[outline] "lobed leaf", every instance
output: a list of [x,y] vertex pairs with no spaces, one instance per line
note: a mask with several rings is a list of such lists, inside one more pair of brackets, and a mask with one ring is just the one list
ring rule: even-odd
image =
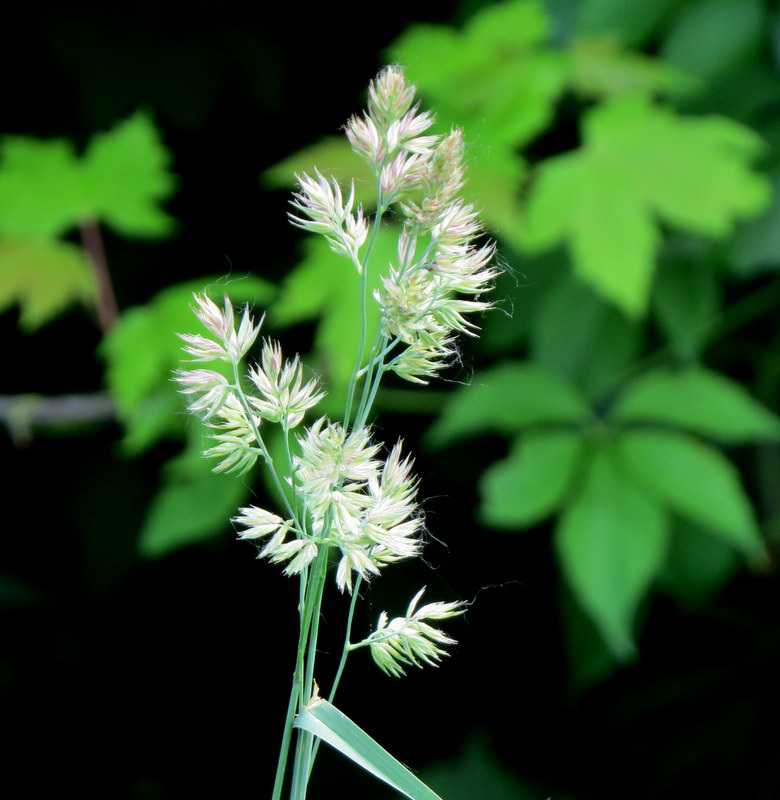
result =
[[70,142],[60,140],[37,140],[18,137],[5,139],[0,148],[0,235],[12,237],[55,237],[89,219],[100,219],[124,235],[151,237],[167,234],[172,228],[172,220],[158,205],[174,191],[175,179],[169,170],[170,158],[149,116],[140,112],[106,132],[93,136],[82,159],[77,157]]
[[660,240],[658,218],[678,228],[718,237],[730,231],[735,219],[757,213],[769,198],[766,180],[749,170],[748,163],[761,146],[758,138],[745,127],[724,118],[681,118],[642,95],[614,96],[586,115],[583,125],[585,143],[580,150],[544,161],[528,201],[523,231],[527,248],[542,249],[564,240],[570,245],[576,271],[598,291],[634,317],[644,313],[653,273],[656,248]]
[[95,299],[97,289],[94,274],[87,262],[81,249],[70,243],[44,239],[40,240],[0,240],[0,312],[13,304],[19,304],[21,311],[19,323],[23,330],[30,331],[38,329],[75,302],[90,303]]
[[89,206],[89,215],[101,219],[122,235],[150,238],[167,235],[173,230],[174,220],[161,209],[159,204],[173,192],[177,181],[169,170],[171,159],[150,117],[146,113],[140,112],[117,124],[109,131],[95,135],[90,142],[82,161],[85,201]]

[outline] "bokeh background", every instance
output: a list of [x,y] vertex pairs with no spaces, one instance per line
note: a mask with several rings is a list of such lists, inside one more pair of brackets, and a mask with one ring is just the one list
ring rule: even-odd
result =
[[[480,340],[463,344],[463,359],[430,388],[391,384],[378,401],[377,433],[390,442],[402,435],[415,454],[431,537],[423,562],[397,566],[368,589],[356,627],[367,631],[383,608],[399,614],[421,584],[436,598],[470,601],[467,617],[451,627],[460,644],[442,666],[393,681],[360,654],[351,660],[338,705],[449,800],[730,797],[779,797],[780,582],[778,578],[780,308],[780,13],[769,0],[525,0],[501,5],[472,1],[383,7],[376,22],[363,4],[262,7],[243,3],[42,3],[20,8],[0,50],[4,82],[0,137],[0,319],[7,363],[0,388],[4,477],[3,535],[0,539],[0,692],[5,743],[0,781],[9,800],[64,792],[129,800],[269,796],[292,666],[297,588],[236,539],[228,518],[251,495],[259,505],[274,503],[259,474],[249,479],[214,478],[197,457],[202,432],[188,421],[169,381],[191,289],[206,286],[268,309],[266,330],[303,355],[339,397],[355,343],[348,268],[286,223],[292,172],[318,165],[343,177],[361,167],[333,137],[364,102],[367,82],[387,61],[400,61],[441,124],[462,124],[469,142],[470,198],[481,207],[505,268]],[[322,753],[311,797],[390,797],[387,791],[337,755]],[[322,669],[335,669],[347,603],[334,592],[326,606]],[[95,233],[100,233],[119,313],[112,316],[94,281]]]

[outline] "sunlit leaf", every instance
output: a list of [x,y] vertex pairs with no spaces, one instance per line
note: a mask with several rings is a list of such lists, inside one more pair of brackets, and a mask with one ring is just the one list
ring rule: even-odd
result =
[[83,205],[83,194],[80,166],[71,143],[63,140],[43,141],[18,137],[9,137],[0,141],[0,235],[11,237],[51,237],[61,234],[74,224]]
[[82,249],[70,243],[53,240],[31,240],[0,240],[0,312],[13,304],[19,304],[21,311],[19,322],[23,330],[32,331],[42,326],[75,302],[92,303],[97,292],[94,275],[86,261]]
[[578,434],[569,430],[529,430],[514,440],[508,457],[491,465],[480,480],[481,506],[480,515],[484,522],[492,527],[514,529],[528,527],[553,512],[562,499],[570,483],[583,449],[583,443]]
[[517,0],[482,9],[469,20],[462,32],[444,26],[414,25],[390,47],[390,60],[404,64],[411,79],[436,108],[440,117],[465,127],[467,141],[481,141],[485,144],[521,144],[541,130],[550,118],[554,101],[564,87],[566,76],[565,60],[559,53],[539,47],[548,34],[548,20],[540,4],[531,0]]
[[759,140],[749,129],[724,118],[680,118],[668,109],[652,104],[647,97],[630,95],[611,98],[586,116],[582,149],[544,161],[528,201],[524,232],[527,247],[542,249],[568,240],[577,272],[596,289],[633,316],[644,312],[653,272],[656,248],[660,240],[659,219],[683,229],[713,236],[726,235],[736,219],[758,212],[768,198],[767,181],[749,170],[748,162],[759,149]]
[[636,610],[663,562],[668,538],[668,515],[651,495],[629,477],[610,451],[604,450],[596,453],[585,471],[584,483],[578,496],[562,516],[556,534],[556,546],[562,569],[577,599],[593,620],[611,651],[620,659],[630,657],[634,650],[632,629]]
[[11,237],[54,237],[90,219],[102,220],[122,234],[147,237],[163,235],[171,230],[172,220],[159,206],[172,192],[176,181],[169,169],[170,157],[149,117],[140,112],[107,131],[92,138],[83,157],[76,157],[72,145],[66,141],[7,138],[0,145],[0,234]]
[[121,234],[150,238],[164,235],[172,231],[173,221],[158,205],[174,191],[175,180],[170,171],[171,158],[149,116],[142,113],[137,113],[107,132],[95,135],[90,142],[83,159],[84,185],[85,200],[93,216],[102,220]]
[[611,417],[618,422],[652,422],[673,425],[726,441],[775,440],[780,437],[780,419],[751,397],[742,386],[717,373],[698,367],[681,370],[660,369],[644,374],[629,386],[614,408]]
[[682,433],[661,430],[623,432],[618,441],[620,455],[627,468],[661,501],[680,514],[722,538],[757,563],[765,560],[765,549],[758,530],[751,504],[740,482],[738,473],[734,466],[716,450]]
[[442,446],[456,440],[487,432],[510,434],[517,432],[528,426],[543,423],[580,423],[589,418],[590,410],[580,395],[571,387],[553,373],[536,364],[517,361],[504,363],[476,375],[471,384],[457,390],[443,408],[440,416],[425,435],[432,446]]

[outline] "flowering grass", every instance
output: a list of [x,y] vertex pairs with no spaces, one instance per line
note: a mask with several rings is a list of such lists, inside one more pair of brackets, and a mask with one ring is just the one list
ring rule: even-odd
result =
[[[415,90],[397,66],[383,69],[369,87],[368,111],[347,121],[346,134],[354,150],[369,162],[376,180],[376,211],[371,221],[355,203],[354,182],[347,190],[319,173],[298,175],[299,190],[293,196],[290,221],[299,228],[324,236],[333,250],[351,261],[361,283],[361,340],[341,423],[322,416],[303,429],[304,418],[326,394],[316,378],[305,379],[300,358],[285,359],[279,342],[263,340],[260,360],[245,368],[244,360],[258,338],[262,324],[245,307],[238,320],[228,296],[220,307],[207,296],[195,296],[195,313],[207,334],[180,334],[192,362],[227,362],[232,378],[209,368],[182,369],[174,376],[192,411],[210,427],[214,444],[203,453],[216,461],[214,471],[244,474],[261,458],[279,491],[284,507],[273,511],[254,506],[238,509],[239,538],[255,540],[263,557],[300,581],[299,632],[295,668],[272,799],[280,799],[289,771],[291,800],[305,798],[320,738],[343,743],[342,752],[413,798],[435,796],[406,771],[375,743],[331,705],[350,652],[368,647],[376,664],[390,676],[402,676],[408,666],[436,665],[455,640],[433,624],[463,613],[462,602],[434,602],[418,607],[424,589],[415,594],[404,616],[391,619],[382,611],[376,629],[361,641],[351,642],[352,621],[361,583],[376,578],[389,564],[420,555],[424,521],[417,499],[418,481],[400,440],[386,452],[367,425],[380,384],[388,371],[412,383],[426,383],[455,357],[457,334],[476,335],[477,328],[469,315],[491,307],[479,298],[495,277],[493,244],[478,244],[482,231],[475,209],[458,197],[464,181],[463,136],[457,127],[443,137],[426,134],[435,119],[414,103]],[[340,591],[351,595],[343,654],[325,706],[314,680],[322,599],[329,576]],[[376,232],[391,209],[404,220],[397,247],[397,262],[386,267],[379,288],[369,298],[366,279]],[[280,426],[291,468],[285,472],[274,462],[262,435],[268,424]],[[372,301],[378,304],[381,322],[371,345],[367,342],[366,305]],[[292,768],[288,769],[295,727],[297,731]]]

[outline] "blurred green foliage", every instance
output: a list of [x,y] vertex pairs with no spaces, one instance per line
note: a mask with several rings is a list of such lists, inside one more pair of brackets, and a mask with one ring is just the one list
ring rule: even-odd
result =
[[[503,437],[505,453],[480,476],[478,519],[501,536],[552,521],[552,543],[565,585],[564,609],[576,682],[592,681],[635,655],[642,608],[654,587],[691,606],[707,598],[744,564],[765,569],[768,562],[762,527],[771,511],[755,505],[754,481],[734,447],[779,441],[780,419],[753,397],[752,375],[726,375],[708,355],[723,336],[773,307],[738,282],[780,269],[780,124],[770,110],[780,97],[780,86],[761,39],[770,11],[760,0],[716,0],[645,2],[517,0],[477,9],[462,27],[415,24],[390,46],[386,58],[403,64],[445,132],[453,123],[465,128],[470,199],[479,207],[508,267],[492,300],[514,316],[493,313],[484,320],[483,370],[450,396],[426,435],[430,448],[471,447],[479,434]],[[234,301],[266,307],[274,326],[315,323],[310,366],[328,377],[335,414],[357,351],[357,284],[349,267],[321,241],[306,241],[299,262],[278,288],[256,277],[224,282],[206,279],[170,287],[138,308],[127,309],[103,342],[106,376],[124,431],[124,451],[136,456],[164,439],[185,440],[185,449],[169,463],[141,534],[141,552],[154,558],[218,532],[249,490],[240,482],[211,474],[199,455],[204,431],[184,420],[169,376],[181,359],[175,332],[194,328],[188,306],[192,291],[229,292]],[[175,188],[169,158],[149,117],[140,113],[91,140],[80,158],[69,142],[8,138],[0,141],[0,308],[19,302],[23,328],[36,329],[75,301],[95,302],[95,281],[80,247],[63,237],[88,220],[98,220],[123,236],[154,238],[171,233],[175,223],[159,206]],[[328,138],[288,157],[262,175],[269,188],[292,187],[294,172],[314,169],[343,178],[365,169],[343,138]],[[375,263],[389,264],[395,234],[377,239]],[[357,197],[370,209],[369,181],[357,180]]]
[[[554,548],[577,610],[567,613],[570,627],[585,613],[598,636],[573,636],[574,682],[592,680],[635,655],[639,612],[653,586],[660,586],[684,603],[702,601],[733,573],[740,559],[762,569],[768,562],[755,506],[724,446],[778,440],[780,420],[739,384],[702,363],[707,348],[728,329],[730,309],[721,306],[729,271],[747,273],[780,260],[776,242],[776,181],[753,163],[771,164],[775,157],[759,134],[761,115],[742,114],[711,96],[709,84],[763,56],[757,44],[765,13],[761,3],[626,4],[583,1],[571,29],[553,39],[549,14],[537,0],[519,0],[478,10],[461,28],[417,24],[389,48],[389,60],[401,62],[437,115],[441,131],[456,123],[464,128],[468,149],[470,199],[480,208],[508,263],[531,276],[514,288],[507,277],[498,286],[518,309],[511,320],[497,315],[485,322],[488,347],[505,357],[522,354],[476,374],[468,385],[455,391],[427,434],[432,448],[490,433],[509,437],[508,453],[481,476],[479,518],[487,526],[508,530],[529,529],[554,516]],[[330,140],[306,149],[280,165],[288,172],[313,169],[343,174],[350,159],[347,143]],[[630,50],[663,24],[665,31],[659,58]],[[335,359],[340,341],[319,336],[315,346],[321,360]],[[562,148],[550,134],[578,126],[580,144]],[[285,173],[278,166],[264,175],[268,185],[281,185]],[[522,150],[538,140],[540,156],[524,156]],[[767,85],[767,103],[776,92]]]

